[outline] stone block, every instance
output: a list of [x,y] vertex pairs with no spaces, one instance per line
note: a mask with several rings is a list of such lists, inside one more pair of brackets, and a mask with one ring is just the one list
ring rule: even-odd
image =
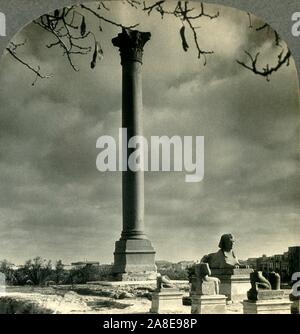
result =
[[155,252],[152,246],[150,241],[147,239],[132,239],[124,240],[120,240],[115,243],[114,264],[112,270],[112,280],[150,280],[156,279],[157,273],[156,275],[157,269],[155,263]]
[[183,296],[182,301],[183,305],[187,306],[191,306],[191,302],[192,304],[191,299],[193,299],[189,296]]
[[253,291],[252,289],[248,291],[248,300],[264,300],[283,299],[284,297],[284,290],[257,290]]
[[225,314],[226,312],[226,296],[224,295],[192,295],[191,300],[192,298],[191,313],[194,314]]
[[293,303],[286,299],[274,299],[272,300],[260,300],[254,301],[244,300],[243,303],[243,313],[246,314],[291,314],[291,304]]
[[216,294],[215,292],[216,288],[215,287],[215,283],[212,281],[203,281],[199,279],[194,279],[192,280],[191,289],[191,296],[192,294],[207,295],[212,295]]
[[290,295],[290,299],[292,303],[291,308],[291,313],[294,314],[300,314],[300,297],[296,297],[292,295]]
[[249,268],[225,268],[223,269],[211,269],[212,275],[218,277],[218,275],[250,275],[253,271],[253,269]]
[[250,277],[250,273],[254,271],[251,269],[242,269],[211,269],[212,276],[219,278],[221,282],[220,285],[220,294],[226,295],[229,301],[236,302],[240,302],[247,299],[247,293],[251,288]]
[[160,292],[156,291],[152,293],[152,303],[150,311],[152,313],[158,313],[156,314],[165,313],[175,313],[179,311],[183,306],[182,301],[183,293],[176,289],[171,289],[167,288],[165,289],[161,289],[161,291]]
[[202,282],[201,287],[199,287],[200,293],[198,294],[205,295],[214,295],[215,293],[215,283],[211,281],[207,282]]

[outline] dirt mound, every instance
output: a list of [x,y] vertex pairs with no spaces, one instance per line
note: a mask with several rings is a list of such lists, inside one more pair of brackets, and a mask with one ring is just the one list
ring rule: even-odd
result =
[[72,313],[83,312],[89,309],[83,298],[76,293],[71,291],[62,296],[56,295],[45,295],[37,293],[30,294],[14,293],[8,294],[0,297],[0,314],[38,314],[61,313]]

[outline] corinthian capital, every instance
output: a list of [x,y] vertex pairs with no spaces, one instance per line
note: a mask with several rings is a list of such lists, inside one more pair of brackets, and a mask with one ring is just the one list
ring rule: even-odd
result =
[[151,36],[150,32],[141,32],[136,30],[132,30],[123,28],[122,33],[118,34],[118,36],[112,39],[113,45],[119,48],[121,57],[121,64],[125,61],[137,61],[142,63],[143,49],[144,46]]

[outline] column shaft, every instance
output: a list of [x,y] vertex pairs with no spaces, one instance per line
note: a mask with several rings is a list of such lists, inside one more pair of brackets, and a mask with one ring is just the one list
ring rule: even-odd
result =
[[[142,79],[141,68],[142,64],[139,62],[130,60],[128,61],[125,60],[122,64],[122,127],[127,129],[127,147],[129,139],[138,135],[143,136],[143,131],[142,114],[143,110],[142,99]],[[123,171],[122,178],[122,192],[123,214],[123,225],[122,238],[130,239],[135,238],[145,238],[144,231],[144,175],[143,171],[132,171],[127,167],[127,171]],[[127,162],[130,155],[135,149],[132,148],[127,148]]]

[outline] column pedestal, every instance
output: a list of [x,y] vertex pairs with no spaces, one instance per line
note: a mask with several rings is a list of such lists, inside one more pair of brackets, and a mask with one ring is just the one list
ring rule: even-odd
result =
[[119,281],[124,280],[129,281],[156,280],[157,272],[156,274],[155,256],[155,252],[153,247],[148,239],[131,239],[123,240],[121,239],[115,243],[114,261],[114,265],[112,270],[112,274],[114,279]]

